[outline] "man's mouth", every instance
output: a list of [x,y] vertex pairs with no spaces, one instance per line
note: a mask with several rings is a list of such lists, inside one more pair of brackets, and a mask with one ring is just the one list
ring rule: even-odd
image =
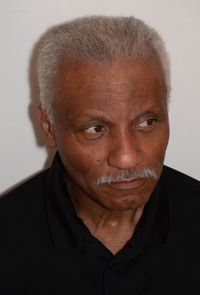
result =
[[140,186],[145,182],[146,178],[130,178],[132,179],[128,178],[130,179],[124,179],[117,182],[114,182],[110,183],[111,186],[115,188],[122,189],[134,189]]

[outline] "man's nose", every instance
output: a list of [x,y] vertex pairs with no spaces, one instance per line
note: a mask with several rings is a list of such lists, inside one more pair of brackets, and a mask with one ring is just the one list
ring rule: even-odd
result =
[[142,153],[139,142],[138,141],[133,135],[124,133],[120,135],[122,136],[116,136],[112,141],[112,145],[107,161],[109,166],[114,167],[120,169],[130,169],[138,167],[138,165],[141,161],[142,157]]

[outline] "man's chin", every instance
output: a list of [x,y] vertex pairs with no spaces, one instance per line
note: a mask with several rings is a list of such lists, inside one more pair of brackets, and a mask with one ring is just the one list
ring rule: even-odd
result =
[[108,210],[112,211],[131,210],[135,210],[142,206],[144,206],[148,201],[150,196],[146,195],[139,196],[135,194],[128,194],[128,193],[122,196],[118,196],[115,198],[111,198],[102,200],[99,202],[98,203],[103,207]]
[[157,183],[157,180],[144,179],[140,179],[140,180],[131,181],[126,183],[119,183],[106,185],[100,189],[105,192],[103,193],[104,197],[100,200],[104,200],[103,205],[106,208],[110,210],[127,210],[136,209],[141,206],[144,206],[148,201]]

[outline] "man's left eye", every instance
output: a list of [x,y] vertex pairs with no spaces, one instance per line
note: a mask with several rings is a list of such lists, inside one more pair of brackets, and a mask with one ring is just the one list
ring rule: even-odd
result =
[[145,120],[138,124],[139,127],[148,127],[153,125],[157,120],[155,119],[149,119]]

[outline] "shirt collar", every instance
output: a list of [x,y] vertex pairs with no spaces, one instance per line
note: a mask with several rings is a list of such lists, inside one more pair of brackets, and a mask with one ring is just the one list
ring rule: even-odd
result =
[[142,238],[144,243],[151,244],[161,243],[165,241],[167,236],[169,220],[168,219],[168,199],[167,190],[164,183],[163,176],[162,174],[149,200],[145,206],[142,217],[138,225],[138,227],[142,233]]
[[84,228],[82,224],[82,220],[77,216],[75,211],[71,203],[71,201],[67,192],[66,185],[64,180],[64,176],[65,170],[58,153],[56,153],[52,165],[48,171],[46,178],[45,185],[45,194],[47,210],[47,214],[52,241],[55,247],[61,248],[65,248],[70,246],[74,248],[78,247],[82,247],[84,243]]

